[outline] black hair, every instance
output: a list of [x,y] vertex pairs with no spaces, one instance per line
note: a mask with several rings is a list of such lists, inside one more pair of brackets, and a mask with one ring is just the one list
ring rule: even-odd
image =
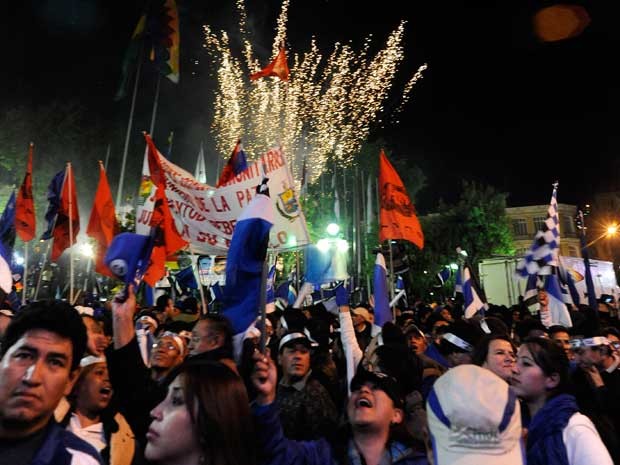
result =
[[557,333],[561,332],[565,332],[568,334],[569,334],[569,330],[565,327],[561,325],[552,325],[547,330],[550,336],[552,336]]
[[[451,333],[468,343],[474,347],[476,346],[484,334],[478,323],[473,323],[466,320],[457,320],[446,327],[445,333]],[[439,350],[442,355],[448,355],[452,353],[465,353],[469,351],[455,345],[443,337],[439,345]]]
[[233,352],[233,331],[231,321],[226,317],[219,314],[206,314],[201,316],[200,320],[208,321],[210,329],[224,337],[224,343],[222,344],[222,348],[231,353]]
[[567,392],[569,387],[569,361],[563,349],[549,339],[541,337],[526,338],[522,345],[526,347],[531,354],[534,361],[546,376],[550,376],[555,373],[559,376],[560,380],[557,387],[550,391],[548,398]]
[[59,301],[38,301],[29,304],[17,313],[7,328],[1,350],[2,357],[27,331],[34,329],[43,329],[54,333],[71,341],[72,345],[72,354],[71,367],[72,371],[79,367],[80,361],[86,350],[87,337],[86,328],[80,315],[74,307],[65,302]]
[[164,311],[164,309],[168,306],[168,302],[171,298],[171,296],[167,294],[164,294],[160,296],[156,299],[155,311]]

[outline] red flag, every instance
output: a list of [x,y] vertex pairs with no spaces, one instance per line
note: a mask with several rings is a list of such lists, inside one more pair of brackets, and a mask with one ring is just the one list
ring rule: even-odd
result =
[[268,65],[260,71],[256,73],[251,74],[250,77],[251,80],[255,80],[264,77],[273,76],[277,76],[283,81],[288,81],[289,73],[289,69],[287,64],[287,60],[286,53],[284,48],[280,48],[279,52],[275,59]]
[[[59,207],[52,235],[53,239],[53,244],[51,258],[53,262],[58,259],[64,250],[70,247],[76,242],[76,238],[79,231],[79,216],[77,198],[72,167],[68,162],[65,174]],[[70,217],[71,219],[71,226],[72,230],[70,230]]]
[[17,194],[15,218],[15,224],[16,232],[22,241],[27,242],[33,239],[35,235],[36,223],[32,190],[32,162],[34,145],[31,141],[29,148],[28,158],[26,172],[21,186]]
[[241,139],[236,144],[231,155],[220,176],[215,187],[220,187],[228,182],[243,171],[247,169],[247,160],[246,155],[241,146]]
[[105,253],[113,238],[119,231],[119,226],[116,218],[113,200],[103,163],[99,160],[100,174],[99,181],[92,208],[86,232],[88,236],[96,240],[98,244],[95,256],[95,272],[112,277],[114,277],[104,262]]
[[169,208],[168,201],[165,194],[165,174],[161,165],[158,151],[149,135],[144,134],[148,148],[148,159],[151,181],[157,189],[155,195],[155,202],[150,223],[154,239],[153,249],[148,267],[143,278],[146,283],[153,286],[165,275],[165,262],[167,256],[176,252],[187,245],[181,234],[177,231],[174,220]]
[[379,237],[380,241],[398,239],[408,240],[422,249],[424,245],[423,233],[413,205],[397,172],[390,163],[381,149],[380,156],[379,183],[380,187],[380,220]]

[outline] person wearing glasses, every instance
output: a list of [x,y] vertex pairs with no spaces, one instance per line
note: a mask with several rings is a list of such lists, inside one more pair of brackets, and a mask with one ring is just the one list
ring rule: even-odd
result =
[[184,339],[177,334],[169,331],[166,331],[161,334],[153,345],[151,353],[151,375],[154,380],[159,381],[165,378],[172,369],[182,363],[186,354],[186,345]]

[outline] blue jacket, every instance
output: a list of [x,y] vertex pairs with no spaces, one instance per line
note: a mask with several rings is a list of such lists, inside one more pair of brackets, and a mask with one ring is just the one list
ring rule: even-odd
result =
[[[281,426],[277,407],[274,403],[266,406],[254,405],[252,409],[256,425],[255,429],[261,455],[262,463],[266,465],[338,465],[339,463],[331,445],[325,438],[313,441],[297,441],[286,439]],[[406,465],[429,465],[426,455],[420,452],[415,452],[399,443],[393,442],[390,447],[391,458],[391,464]],[[349,463],[357,463],[355,451],[349,447]]]
[[31,465],[102,465],[100,456],[96,450],[89,444],[63,428],[54,421],[49,427],[49,431],[42,445],[37,452],[30,464]]

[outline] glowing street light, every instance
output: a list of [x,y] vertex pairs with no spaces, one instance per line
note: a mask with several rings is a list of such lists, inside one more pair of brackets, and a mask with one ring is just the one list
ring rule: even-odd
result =
[[89,259],[94,257],[94,249],[92,245],[88,243],[83,243],[79,246],[80,252],[81,254]]
[[607,227],[607,236],[611,236],[615,235],[618,231],[618,225],[616,224],[612,224]]
[[330,223],[326,228],[326,232],[331,236],[335,236],[340,232],[340,228],[338,224],[334,223]]

